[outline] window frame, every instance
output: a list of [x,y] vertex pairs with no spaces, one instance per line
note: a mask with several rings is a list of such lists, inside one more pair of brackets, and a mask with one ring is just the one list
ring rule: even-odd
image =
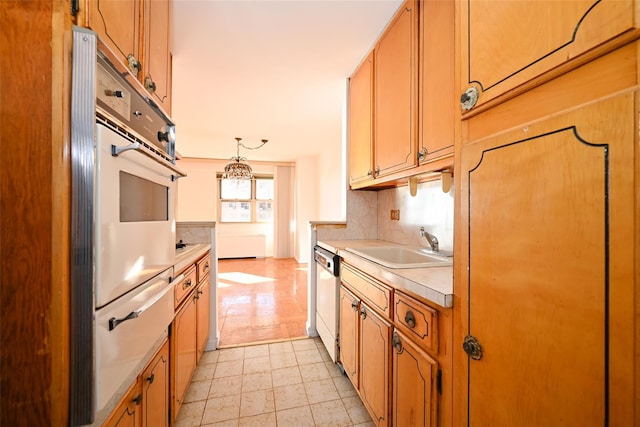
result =
[[[268,179],[274,181],[274,176],[271,174],[254,174],[254,176],[251,180],[251,199],[226,199],[222,198],[222,172],[216,173],[217,178],[218,192],[217,203],[218,207],[217,216],[219,222],[227,224],[266,224],[273,223],[273,216],[274,198],[270,199],[257,199],[257,190],[256,179]],[[250,203],[250,212],[251,216],[249,221],[236,221],[224,220],[222,216],[222,205],[226,202]],[[258,220],[258,215],[257,211],[259,202],[270,202],[272,213],[270,220]]]

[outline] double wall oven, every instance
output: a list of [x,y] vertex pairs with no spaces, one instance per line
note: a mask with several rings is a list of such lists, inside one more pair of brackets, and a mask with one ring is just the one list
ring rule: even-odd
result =
[[71,407],[71,425],[91,424],[110,410],[166,336],[173,317],[173,286],[180,278],[174,277],[176,179],[183,175],[175,165],[175,127],[170,118],[147,97],[134,77],[115,60],[93,31],[74,27],[73,36],[71,154],[72,159],[71,278]]

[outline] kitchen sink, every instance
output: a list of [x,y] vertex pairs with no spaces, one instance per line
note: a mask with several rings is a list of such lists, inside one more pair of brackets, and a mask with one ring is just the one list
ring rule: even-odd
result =
[[346,251],[353,253],[375,263],[379,264],[392,269],[414,268],[435,267],[448,266],[452,265],[453,261],[452,257],[446,256],[436,255],[432,253],[426,253],[420,250],[402,246],[370,246],[372,247],[345,248]]

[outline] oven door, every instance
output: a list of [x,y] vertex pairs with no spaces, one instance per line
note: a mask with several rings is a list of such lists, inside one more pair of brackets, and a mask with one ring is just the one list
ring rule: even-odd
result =
[[173,265],[175,261],[175,196],[176,186],[170,169],[135,149],[123,151],[116,156],[112,155],[113,147],[127,147],[131,142],[101,124],[96,124],[96,169],[95,268],[96,284],[95,288],[96,308],[100,308]]

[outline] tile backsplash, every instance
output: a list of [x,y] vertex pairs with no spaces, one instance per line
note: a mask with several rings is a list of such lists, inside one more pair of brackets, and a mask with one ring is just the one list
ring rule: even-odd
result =
[[[440,180],[418,184],[416,197],[411,197],[408,186],[379,191],[377,198],[377,239],[408,245],[430,246],[425,238],[421,237],[418,229],[422,226],[428,232],[436,236],[441,250],[453,251],[453,228],[454,190],[452,185],[448,193],[443,193]],[[399,210],[399,220],[390,220],[391,210]]]

